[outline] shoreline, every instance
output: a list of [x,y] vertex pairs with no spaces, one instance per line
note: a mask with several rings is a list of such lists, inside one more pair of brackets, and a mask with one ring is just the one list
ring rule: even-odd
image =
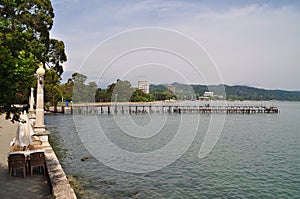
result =
[[[121,105],[133,105],[138,104],[136,105],[141,105],[146,104],[144,105],[159,104],[167,104],[186,103],[230,103],[228,104],[237,103],[268,103],[287,102],[300,102],[300,101],[279,100],[242,100],[244,101],[236,100],[190,100],[167,100],[163,101],[143,102],[91,102],[73,103],[69,103],[68,105],[69,107],[74,106],[79,106],[92,105],[96,106],[101,105],[105,106],[106,105],[116,105],[114,104]],[[67,107],[64,103],[61,103],[56,106],[58,107],[63,107],[61,106]]]
[[[83,184],[80,179],[76,176],[72,174],[68,173],[65,172],[66,177],[68,180],[68,181],[76,196],[76,197],[81,198],[90,198],[91,195],[92,194],[85,189],[84,190]],[[62,154],[61,147],[63,147],[62,143],[59,142],[59,138],[54,135],[54,136],[49,137],[49,142],[59,162],[64,155]],[[92,196],[91,198],[93,198]]]
[[51,145],[49,142],[43,142],[43,144],[45,151],[46,165],[49,178],[49,183],[51,187],[52,193],[52,197],[57,198],[61,198],[76,199],[77,197],[72,187],[71,186],[69,181]]

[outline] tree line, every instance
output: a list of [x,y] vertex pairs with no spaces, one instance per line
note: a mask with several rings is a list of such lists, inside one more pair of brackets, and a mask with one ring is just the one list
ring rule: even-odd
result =
[[119,79],[109,85],[104,89],[98,87],[96,82],[87,82],[87,76],[83,74],[77,73],[73,73],[71,78],[68,79],[66,83],[60,84],[56,93],[46,92],[45,97],[45,101],[49,102],[52,105],[56,105],[60,101],[67,101],[75,103],[86,102],[149,102],[157,100],[164,100],[177,99],[176,95],[170,92],[166,91],[166,89],[160,91],[156,91],[148,93],[145,93],[144,91],[134,87],[132,85],[127,79],[123,81]]
[[[52,70],[49,70],[45,80],[45,85],[46,89],[45,94],[45,101],[52,105],[56,105],[61,101],[67,101],[76,103],[91,102],[145,102],[169,100],[197,100],[207,91],[212,91],[215,96],[211,99],[234,100],[274,100],[272,99],[281,100],[300,100],[300,91],[267,90],[246,86],[211,85],[210,86],[204,85],[192,85],[177,83],[170,84],[176,88],[176,93],[172,93],[168,88],[168,85],[161,84],[157,85],[150,84],[150,93],[145,93],[141,90],[133,87],[129,81],[117,79],[116,82],[109,84],[106,89],[99,88],[96,82],[87,82],[87,76],[79,73],[73,73],[66,83],[57,85],[57,87],[46,88],[49,87],[54,84],[47,84],[47,82],[52,80],[54,76],[50,75]],[[223,96],[222,98],[218,98],[217,96]]]

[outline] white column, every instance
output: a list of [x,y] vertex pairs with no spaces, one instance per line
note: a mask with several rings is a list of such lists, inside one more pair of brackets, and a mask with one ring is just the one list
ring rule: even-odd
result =
[[35,130],[40,132],[41,131],[45,131],[44,118],[44,93],[43,82],[40,82],[40,79],[44,80],[43,76],[40,76],[38,80],[37,87],[37,94],[36,111],[36,117],[35,126]]
[[37,88],[36,107],[36,119],[34,129],[35,127],[35,132],[38,134],[42,134],[45,132],[44,117],[44,77],[45,71],[43,67],[43,66],[42,62],[39,66],[39,67],[36,72],[37,74]]
[[30,106],[29,113],[29,117],[31,118],[35,118],[34,111],[34,95],[33,91],[34,93],[34,88],[31,88],[31,92],[29,102]]

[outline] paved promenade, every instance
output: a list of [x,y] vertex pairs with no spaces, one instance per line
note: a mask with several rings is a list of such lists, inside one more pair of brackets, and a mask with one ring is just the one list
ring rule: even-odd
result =
[[11,140],[15,137],[17,129],[17,123],[12,123],[8,120],[4,119],[5,115],[3,113],[0,117],[0,199],[9,199],[13,198],[15,199],[40,198],[51,198],[50,189],[48,182],[47,177],[41,174],[34,174],[31,178],[29,174],[24,178],[20,175],[10,177],[8,172],[7,159],[7,154],[9,151],[9,144]]

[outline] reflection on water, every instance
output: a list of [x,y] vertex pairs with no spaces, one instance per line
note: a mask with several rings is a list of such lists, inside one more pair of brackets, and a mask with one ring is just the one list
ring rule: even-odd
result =
[[[211,153],[203,159],[199,159],[198,153],[210,120],[209,114],[203,114],[198,118],[200,122],[197,134],[192,144],[188,149],[178,160],[162,169],[150,173],[135,174],[118,171],[110,168],[95,159],[84,147],[78,135],[72,116],[68,115],[49,115],[45,116],[47,126],[51,132],[51,138],[55,143],[58,154],[65,172],[78,177],[85,189],[93,193],[95,198],[214,198],[218,197],[229,198],[251,197],[256,198],[295,198],[300,196],[300,109],[300,103],[286,103],[278,103],[280,114],[231,114],[226,116],[226,122],[219,140]],[[123,130],[119,128],[113,116],[103,115],[97,117],[109,139],[116,144],[125,149],[134,151],[138,153],[156,150],[162,147],[172,139],[178,127],[178,115],[169,116],[165,121],[163,128],[153,127],[155,131],[150,138],[137,138],[126,134],[126,119],[119,115]],[[133,115],[131,119],[142,128],[146,128],[150,124],[148,115]],[[163,116],[156,113],[157,120],[163,120]],[[193,117],[188,121],[193,122]],[[194,114],[195,118],[200,115]]]

